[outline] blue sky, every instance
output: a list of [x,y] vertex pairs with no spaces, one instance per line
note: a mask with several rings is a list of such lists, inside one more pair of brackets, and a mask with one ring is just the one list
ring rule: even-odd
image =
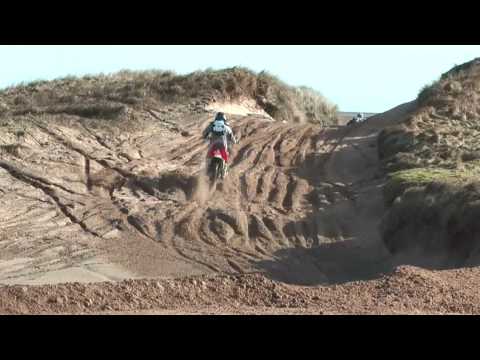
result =
[[0,88],[26,81],[41,79],[47,80],[65,76],[115,72],[122,69],[155,69],[172,70],[178,73],[187,73],[208,68],[218,69],[235,66],[244,66],[256,71],[266,70],[292,85],[305,85],[317,90],[345,111],[381,112],[415,98],[418,92],[424,85],[433,81],[452,67],[480,56],[480,45],[444,46],[387,46],[383,45],[329,46],[322,45],[282,46],[256,45],[252,46],[224,45],[165,46],[161,45],[150,46],[58,45],[0,45]]

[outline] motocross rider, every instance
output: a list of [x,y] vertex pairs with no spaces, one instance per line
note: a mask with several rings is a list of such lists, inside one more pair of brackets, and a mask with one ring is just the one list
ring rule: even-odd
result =
[[231,128],[227,121],[225,114],[219,111],[214,119],[203,132],[203,139],[210,139],[209,149],[207,153],[207,170],[210,160],[208,155],[216,144],[224,146],[225,152],[222,154],[224,158],[225,162],[224,175],[227,173],[228,167],[229,154],[228,149],[228,141],[236,145],[237,141]]

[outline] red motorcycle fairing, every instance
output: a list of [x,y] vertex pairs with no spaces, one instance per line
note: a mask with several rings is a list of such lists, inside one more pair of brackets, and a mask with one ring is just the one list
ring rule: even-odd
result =
[[214,146],[210,151],[208,155],[209,158],[213,158],[217,157],[218,158],[222,158],[225,162],[226,164],[228,161],[228,153],[223,146]]

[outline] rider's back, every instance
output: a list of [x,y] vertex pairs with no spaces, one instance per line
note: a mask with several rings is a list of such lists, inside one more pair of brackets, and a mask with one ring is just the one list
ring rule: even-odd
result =
[[231,133],[231,130],[225,122],[220,120],[214,120],[212,124],[212,128],[211,130],[212,136],[218,136],[218,137],[227,135],[229,129]]
[[217,113],[215,118],[209,125],[205,130],[203,135],[205,139],[210,137],[210,142],[211,144],[219,142],[223,142],[225,147],[227,147],[228,140],[229,141],[236,144],[236,140],[232,130],[228,123],[226,118],[223,113]]
[[212,141],[219,140],[221,139],[225,141],[230,140],[233,142],[235,142],[233,135],[233,131],[229,125],[222,121],[221,121],[216,120],[211,123],[207,129],[206,134],[206,138],[209,134],[210,136]]

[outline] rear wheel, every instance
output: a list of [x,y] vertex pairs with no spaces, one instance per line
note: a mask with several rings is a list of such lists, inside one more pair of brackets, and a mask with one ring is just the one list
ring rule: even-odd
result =
[[221,178],[222,170],[223,172],[222,165],[222,161],[214,157],[211,161],[210,165],[209,174],[210,180],[212,184],[216,182],[217,179]]

